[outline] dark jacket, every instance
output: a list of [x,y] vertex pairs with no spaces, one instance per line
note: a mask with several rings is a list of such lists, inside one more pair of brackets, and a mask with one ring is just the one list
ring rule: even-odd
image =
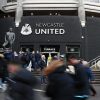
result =
[[94,76],[90,67],[87,67],[85,68],[88,76],[89,81],[93,81],[94,80]]
[[8,94],[9,94],[12,99],[13,97],[13,100],[33,100],[34,95],[33,92],[33,87],[36,85],[37,81],[34,77],[33,74],[28,71],[23,69],[24,70],[22,70],[17,73],[12,77],[8,79],[8,85],[9,83],[8,90]]
[[75,66],[75,73],[74,77],[73,77],[75,82],[76,92],[75,91],[76,95],[82,96],[85,95],[89,95],[89,82],[87,73],[85,67],[81,64],[77,64],[73,66]]
[[14,55],[13,52],[6,52],[5,54],[4,52],[5,59],[9,61],[13,60],[14,59]]
[[0,58],[0,78],[2,78],[4,83],[5,79],[8,75],[7,67],[6,60],[2,58]]
[[35,56],[35,60],[38,64],[39,61],[41,61],[41,54],[40,53],[36,53]]
[[35,68],[36,65],[34,64],[36,64],[35,59],[35,53],[31,53],[30,57],[32,64],[32,68]]
[[26,54],[27,53],[24,53],[20,55],[20,59],[22,63],[24,68],[26,68],[28,66],[29,62],[29,60]]
[[58,68],[53,72],[48,75],[48,79],[49,83],[48,83],[46,91],[46,95],[52,99],[50,100],[73,100],[74,94],[74,82],[72,78],[66,73],[65,72],[66,67],[63,65],[62,66]]

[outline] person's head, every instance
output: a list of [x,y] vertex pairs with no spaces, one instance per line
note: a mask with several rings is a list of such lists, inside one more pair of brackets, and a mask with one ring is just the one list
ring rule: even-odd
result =
[[8,72],[13,74],[19,71],[21,68],[22,67],[20,62],[16,61],[11,61],[7,64]]
[[39,54],[39,51],[36,51],[37,54]]
[[58,56],[56,54],[53,58],[52,56],[52,61],[59,60]]
[[46,58],[45,55],[42,55],[41,57],[43,61],[47,59]]
[[85,67],[89,67],[89,62],[83,60],[82,63]]
[[80,62],[79,58],[75,55],[69,55],[67,59],[68,60],[68,64],[73,65],[78,64]]
[[9,31],[12,32],[13,30],[13,28],[10,28]]
[[63,54],[61,55],[60,56],[60,60],[63,60],[64,61],[65,59],[65,55]]
[[29,48],[26,48],[26,52],[30,52]]

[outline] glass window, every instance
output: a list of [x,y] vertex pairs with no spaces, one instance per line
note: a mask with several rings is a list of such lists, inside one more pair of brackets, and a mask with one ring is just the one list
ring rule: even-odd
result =
[[72,54],[74,54],[80,57],[80,46],[78,45],[70,45],[66,46],[66,56]]

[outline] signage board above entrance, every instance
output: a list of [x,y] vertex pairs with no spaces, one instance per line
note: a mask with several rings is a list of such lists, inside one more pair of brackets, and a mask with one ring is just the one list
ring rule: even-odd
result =
[[24,35],[29,35],[33,33],[33,34],[40,35],[45,34],[46,35],[50,34],[53,35],[53,34],[57,35],[61,35],[65,34],[66,30],[65,32],[64,25],[64,23],[35,23],[33,28],[30,24],[26,23],[28,24],[23,25],[21,30],[21,34]]

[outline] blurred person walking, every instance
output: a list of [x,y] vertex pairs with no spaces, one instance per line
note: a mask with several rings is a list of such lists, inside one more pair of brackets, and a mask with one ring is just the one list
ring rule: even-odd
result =
[[23,67],[23,68],[27,68],[27,67],[29,64],[29,59],[27,59],[27,55],[26,52],[22,52],[24,53],[19,54],[19,58],[22,63]]
[[27,70],[22,68],[22,66],[19,62],[13,61],[11,62],[9,62],[8,66],[8,70],[10,74],[8,78],[7,77],[8,87],[7,92],[9,96],[12,100],[34,100],[34,94],[33,87],[37,84],[37,80],[36,79],[31,72],[27,71]]
[[88,77],[86,70],[83,65],[80,61],[76,55],[69,55],[68,60],[68,62],[69,64],[74,66],[75,70],[75,74],[72,75],[73,78],[75,82],[75,90],[76,88],[75,95],[75,100],[84,100],[88,99],[88,98],[90,94],[89,93],[90,88],[89,85],[90,87]]
[[6,60],[4,59],[4,55],[2,54],[0,54],[0,88],[3,89],[3,84],[5,84],[6,78],[8,75],[7,69]]
[[41,69],[41,61],[42,57],[41,59],[41,54],[38,50],[35,54],[35,61],[36,65],[35,63],[36,67],[36,71],[38,69]]
[[48,65],[46,63],[46,59],[45,55],[41,55],[41,64],[40,62],[41,68],[41,84],[46,84],[47,83],[47,79],[45,75],[43,73],[44,68]]
[[13,60],[14,58],[14,52],[11,50],[13,49],[7,48],[4,50],[4,55],[6,60],[9,61]]
[[32,70],[35,71],[36,69],[35,56],[35,51],[33,50],[31,54],[31,55],[30,59],[31,57],[32,66]]
[[74,82],[72,78],[65,72],[66,68],[66,65],[65,65],[63,60],[53,59],[53,60],[49,65],[49,66],[44,69],[44,76],[45,74],[48,78],[48,84],[46,88],[46,95],[52,99],[50,100],[73,100],[74,98]]
[[90,92],[92,93],[91,96],[95,96],[97,93],[95,89],[91,83],[92,80],[93,82],[94,78],[91,68],[89,67],[89,63],[88,62],[83,60],[84,61],[81,61],[85,68],[87,73],[90,85]]

